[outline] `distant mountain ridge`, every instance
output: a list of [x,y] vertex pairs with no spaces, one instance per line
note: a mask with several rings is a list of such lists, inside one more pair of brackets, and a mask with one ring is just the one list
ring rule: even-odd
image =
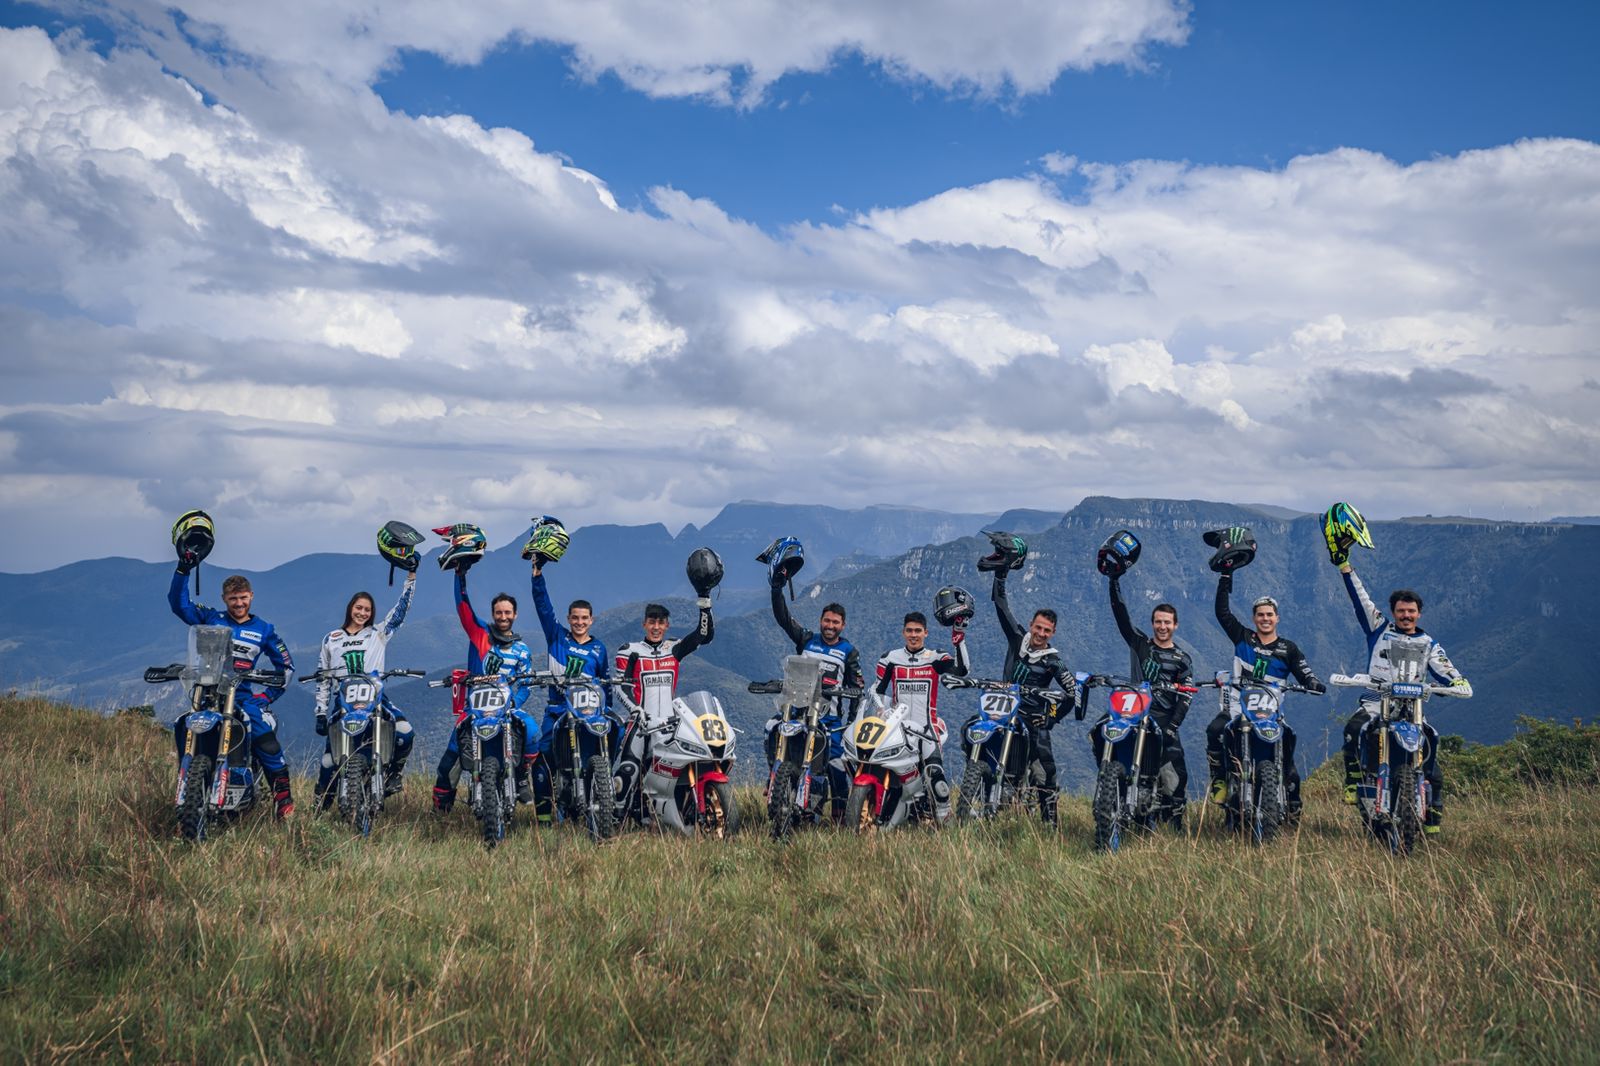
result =
[[[847,633],[868,665],[899,641],[900,617],[909,609],[929,610],[941,584],[963,584],[980,600],[970,644],[979,673],[997,672],[1004,648],[975,559],[989,550],[981,528],[1009,528],[1027,536],[1029,563],[1011,582],[1011,601],[1020,618],[1047,604],[1062,614],[1056,643],[1076,669],[1126,671],[1128,656],[1111,620],[1103,578],[1093,569],[1094,549],[1115,529],[1130,528],[1145,546],[1140,561],[1122,585],[1140,623],[1160,598],[1180,609],[1179,637],[1203,674],[1227,666],[1229,651],[1212,614],[1215,586],[1200,533],[1237,522],[1251,526],[1260,544],[1258,559],[1238,576],[1235,611],[1244,616],[1249,599],[1266,591],[1280,599],[1284,633],[1302,645],[1320,676],[1363,666],[1363,644],[1339,575],[1328,562],[1316,516],[1268,506],[1092,496],[1064,515],[1022,510],[996,516],[879,508],[857,511],[752,503],[733,504],[706,526],[672,535],[661,525],[577,529],[567,557],[547,570],[558,612],[576,595],[592,599],[598,610],[596,633],[612,647],[636,635],[645,600],[664,600],[681,632],[694,612],[682,568],[689,549],[707,543],[723,554],[728,576],[716,595],[717,639],[686,663],[683,684],[715,690],[747,734],[746,761],[760,763],[758,738],[767,703],[743,691],[746,680],[774,676],[789,647],[771,617],[763,569],[752,557],[776,535],[798,534],[808,549],[792,613],[812,627],[821,604],[837,599],[849,610]],[[1354,562],[1376,599],[1400,584],[1419,589],[1427,602],[1424,619],[1478,689],[1473,701],[1434,708],[1439,729],[1490,742],[1508,735],[1519,712],[1561,718],[1592,714],[1589,646],[1579,625],[1600,587],[1600,527],[1592,525],[1435,520],[1372,522],[1377,551],[1356,553]],[[104,558],[31,575],[0,575],[0,684],[108,707],[161,700],[165,719],[175,692],[158,692],[138,681],[144,666],[181,658],[184,630],[165,605],[170,566]],[[312,554],[253,577],[261,610],[287,638],[302,670],[311,669],[322,636],[338,622],[350,593],[365,587],[385,612],[398,590],[386,587],[387,565],[373,556]],[[441,671],[462,658],[463,636],[450,608],[449,581],[427,562],[411,614],[390,652],[391,664]],[[488,554],[471,573],[470,590],[481,613],[502,588],[520,602],[519,631],[539,653],[544,645],[528,594],[527,564],[518,557],[521,536]],[[1355,697],[1338,693],[1328,700],[1297,699],[1290,711],[1313,758],[1332,742]],[[298,686],[276,706],[291,751],[303,758],[313,749],[307,686]],[[442,728],[441,696],[413,684],[395,690],[427,740]],[[1086,773],[1084,726],[1067,723],[1057,733],[1056,749],[1070,775]],[[1200,774],[1201,730],[1214,711],[1197,704],[1185,729],[1192,773]],[[215,603],[223,570],[207,566],[201,600]],[[964,720],[966,704],[953,693],[948,717]]]

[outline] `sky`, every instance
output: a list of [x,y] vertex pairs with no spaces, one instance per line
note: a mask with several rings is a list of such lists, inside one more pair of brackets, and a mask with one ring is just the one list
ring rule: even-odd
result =
[[171,519],[198,506],[218,520],[219,558],[266,567],[311,551],[368,551],[382,522],[480,522],[499,545],[543,512],[584,523],[702,523],[739,498],[852,507],[886,503],[965,511],[1069,508],[1087,494],[1253,501],[1314,511],[1346,498],[1375,518],[1428,513],[1523,519],[1600,512],[1600,63],[1600,6],[1586,4],[1177,2],[843,3],[498,0],[481,3],[0,2],[0,527],[11,572],[110,555],[168,558]]

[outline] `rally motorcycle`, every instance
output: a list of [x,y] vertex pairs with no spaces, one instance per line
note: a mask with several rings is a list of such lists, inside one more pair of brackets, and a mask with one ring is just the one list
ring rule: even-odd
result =
[[620,682],[613,690],[631,714],[628,736],[644,754],[638,797],[625,796],[623,801],[629,810],[642,812],[641,820],[685,835],[728,839],[738,830],[738,811],[729,774],[736,757],[737,731],[728,720],[718,699],[707,691],[696,691],[673,700],[669,717],[653,726],[646,722],[642,709],[628,694]]
[[750,693],[778,695],[773,726],[773,764],[768,783],[768,806],[774,840],[785,840],[796,826],[814,826],[825,819],[832,792],[826,752],[830,749],[831,732],[821,719],[836,713],[840,701],[860,698],[862,690],[828,685],[827,663],[812,656],[791,655],[784,659],[784,679],[749,684]]
[[190,707],[174,725],[183,731],[183,749],[180,759],[175,801],[180,832],[187,840],[202,841],[215,824],[242,816],[255,803],[258,772],[251,755],[250,720],[237,701],[239,686],[251,683],[278,689],[287,683],[284,673],[254,670],[238,672],[233,667],[233,630],[227,626],[194,626],[189,628],[187,663],[147,668],[143,680],[154,684],[181,680],[188,686]]
[[517,797],[513,772],[520,754],[514,722],[513,684],[521,684],[534,675],[466,675],[458,670],[449,677],[427,683],[429,687],[460,686],[462,717],[456,726],[461,774],[466,778],[469,807],[479,822],[485,848],[495,849],[513,823]]
[[563,702],[549,706],[545,714],[560,716],[554,737],[548,770],[556,815],[562,819],[582,823],[593,840],[600,841],[616,836],[619,824],[617,796],[613,771],[621,745],[615,742],[619,723],[608,713],[603,687],[618,683],[586,676],[569,677],[552,674],[535,675],[533,683],[561,690]]
[[1364,688],[1380,695],[1378,715],[1368,717],[1357,742],[1363,779],[1357,787],[1357,809],[1368,830],[1397,854],[1407,854],[1417,845],[1433,798],[1424,770],[1434,753],[1438,736],[1424,718],[1425,703],[1431,696],[1464,697],[1468,694],[1452,687],[1428,684],[1426,663],[1432,646],[1426,639],[1396,638],[1387,649],[1393,680],[1381,680],[1364,673],[1352,675],[1335,674],[1329,681],[1334,686]]
[[961,729],[966,760],[955,814],[959,821],[991,819],[1007,804],[1019,804],[1026,808],[1031,789],[1029,775],[1038,738],[1022,710],[1023,697],[1039,697],[1051,703],[1049,714],[1065,694],[1033,688],[995,679],[945,678],[946,688],[979,688],[978,714]]
[[1162,729],[1153,715],[1153,695],[1158,690],[1192,694],[1198,689],[1187,685],[1170,686],[1103,675],[1077,674],[1077,681],[1084,692],[1096,686],[1110,689],[1107,717],[1094,725],[1091,735],[1099,764],[1092,808],[1095,825],[1094,849],[1117,851],[1125,834],[1131,829],[1154,830],[1162,806],[1161,775],[1165,745]]
[[1229,690],[1238,693],[1239,713],[1230,717],[1224,735],[1227,794],[1224,804],[1226,829],[1248,833],[1256,844],[1270,843],[1287,818],[1286,771],[1283,740],[1288,727],[1281,710],[1282,696],[1287,693],[1322,694],[1299,685],[1288,685],[1274,680],[1234,679],[1226,672],[1218,672],[1214,680],[1199,687],[1218,687],[1223,710],[1227,712]]
[[937,753],[942,745],[942,734],[907,723],[908,708],[903,704],[890,705],[874,692],[871,703],[844,733],[844,758],[852,783],[846,804],[845,825],[858,834],[893,829],[912,821],[939,824],[926,772],[931,753]]
[[341,670],[319,670],[298,680],[304,682],[334,681],[333,703],[328,714],[328,741],[333,765],[335,793],[340,816],[363,836],[370,835],[373,816],[383,809],[387,783],[385,775],[395,756],[395,717],[384,696],[384,683],[393,676],[421,678],[426,674],[421,670],[398,669],[376,674],[346,674]]

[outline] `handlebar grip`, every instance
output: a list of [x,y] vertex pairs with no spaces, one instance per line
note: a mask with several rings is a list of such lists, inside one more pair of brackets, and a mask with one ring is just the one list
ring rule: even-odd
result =
[[306,675],[298,677],[297,682],[302,683],[318,680],[321,672],[319,671],[310,675]]

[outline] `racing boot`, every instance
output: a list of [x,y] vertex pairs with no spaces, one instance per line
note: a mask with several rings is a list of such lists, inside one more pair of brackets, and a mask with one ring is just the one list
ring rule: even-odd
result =
[[1039,801],[1039,811],[1042,822],[1047,826],[1054,828],[1058,825],[1057,813],[1058,801],[1058,792],[1051,790],[1041,790],[1038,795]]
[[1211,779],[1208,795],[1210,802],[1220,805],[1225,804],[1228,796],[1228,786],[1225,778],[1215,777]]
[[1425,834],[1435,836],[1441,833],[1442,813],[1442,808],[1438,806],[1430,806],[1424,819],[1423,829]]
[[442,815],[450,812],[453,808],[456,798],[456,789],[450,785],[442,786],[436,784],[433,790],[433,809],[436,814]]
[[536,800],[536,795],[532,780],[534,763],[537,759],[537,755],[524,755],[519,761],[514,773],[514,778],[518,802],[524,804],[534,804]]
[[291,792],[290,778],[286,769],[273,775],[271,781],[276,807],[276,818],[280,821],[289,820],[293,815],[295,810]]

